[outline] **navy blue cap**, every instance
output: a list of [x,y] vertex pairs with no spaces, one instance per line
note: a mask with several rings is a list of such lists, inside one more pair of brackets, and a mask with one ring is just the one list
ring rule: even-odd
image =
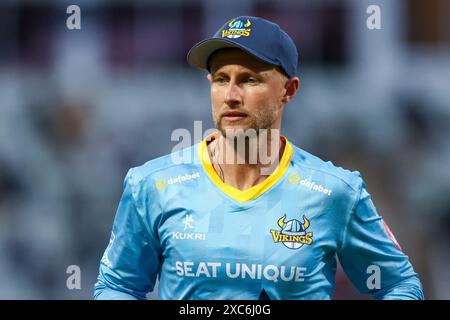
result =
[[210,38],[204,40],[194,45],[190,50],[187,56],[188,63],[195,67],[208,70],[208,58],[216,51],[223,48],[238,48],[250,54],[263,61],[281,68],[290,78],[297,74],[298,54],[297,49],[292,39],[276,24],[262,18],[249,16],[239,16],[227,22]]

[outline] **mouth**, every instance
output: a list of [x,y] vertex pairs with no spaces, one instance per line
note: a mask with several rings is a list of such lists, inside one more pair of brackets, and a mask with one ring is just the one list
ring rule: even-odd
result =
[[233,111],[229,111],[222,114],[222,118],[230,122],[238,121],[243,119],[247,117],[247,114],[243,113],[244,112]]

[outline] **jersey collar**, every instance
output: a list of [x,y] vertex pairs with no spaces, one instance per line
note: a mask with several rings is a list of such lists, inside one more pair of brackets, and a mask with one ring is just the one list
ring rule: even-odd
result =
[[285,148],[283,152],[282,157],[277,167],[274,172],[262,182],[252,187],[245,190],[241,190],[234,187],[223,182],[215,170],[210,159],[207,147],[207,142],[213,138],[214,133],[207,137],[199,144],[198,149],[199,157],[202,165],[208,176],[217,187],[228,196],[240,203],[243,203],[255,199],[264,193],[280,180],[289,167],[293,154],[293,148],[291,144],[284,135],[280,137],[285,143]]

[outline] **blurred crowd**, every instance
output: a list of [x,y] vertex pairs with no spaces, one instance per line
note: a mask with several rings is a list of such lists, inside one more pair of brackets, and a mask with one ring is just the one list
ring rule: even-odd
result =
[[[81,11],[81,30],[68,30],[66,25],[68,1],[1,1],[0,9],[0,299],[91,299],[101,255],[108,243],[115,212],[122,190],[122,181],[128,169],[170,152],[179,141],[171,141],[171,133],[178,128],[194,129],[194,121],[202,121],[204,131],[212,127],[208,83],[204,72],[190,68],[185,61],[186,52],[196,42],[213,33],[229,18],[245,14],[261,16],[276,22],[292,36],[299,50],[301,87],[299,94],[286,108],[282,132],[297,146],[345,168],[361,172],[379,213],[383,216],[419,274],[428,299],[450,299],[450,77],[450,9],[446,0],[302,1],[200,1],[135,1],[78,1]],[[339,268],[335,299],[367,299],[356,292]],[[371,4],[380,5],[382,26],[381,30],[368,30],[366,8]],[[66,268],[77,264],[81,270],[81,290],[68,290]]]

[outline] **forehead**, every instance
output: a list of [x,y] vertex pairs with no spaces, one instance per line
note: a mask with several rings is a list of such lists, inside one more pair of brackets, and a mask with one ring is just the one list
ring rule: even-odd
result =
[[276,71],[276,67],[272,65],[262,61],[242,50],[235,48],[225,48],[217,51],[213,53],[209,59],[209,64],[211,73],[214,73],[227,67],[237,67],[241,69],[246,69],[257,73],[272,70]]

